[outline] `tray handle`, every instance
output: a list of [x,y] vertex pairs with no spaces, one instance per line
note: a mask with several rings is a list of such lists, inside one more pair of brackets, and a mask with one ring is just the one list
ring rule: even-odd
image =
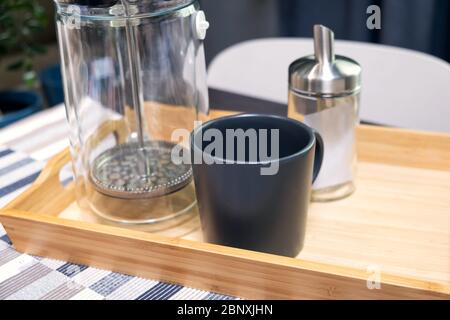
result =
[[[75,194],[74,190],[75,186],[73,182],[66,186],[61,185],[59,174],[61,170],[71,159],[69,148],[67,147],[49,160],[38,177],[28,189],[4,207],[2,211],[13,210],[19,210],[34,213],[56,216],[58,215],[75,200]],[[125,142],[127,135],[126,126],[124,120],[110,120],[105,122],[101,125],[87,142],[89,148],[92,148],[110,134],[113,134],[118,144]]]
[[38,177],[28,189],[4,207],[2,211],[15,210],[26,211],[24,212],[52,215],[57,215],[74,200],[73,183],[64,188],[59,181],[59,173],[62,167],[70,161],[70,155],[69,148],[66,148],[48,161],[44,168]]

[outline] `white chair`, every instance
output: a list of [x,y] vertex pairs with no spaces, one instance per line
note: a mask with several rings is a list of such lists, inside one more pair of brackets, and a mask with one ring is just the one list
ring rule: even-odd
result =
[[[410,50],[381,45],[337,40],[335,47],[335,53],[353,58],[361,64],[363,72],[361,110],[361,120],[390,126],[424,130],[450,132],[450,66],[447,62],[426,54]],[[313,53],[313,39],[285,38],[270,38],[243,42],[226,49],[213,59],[209,67],[208,74],[208,84],[212,88],[286,104],[288,85],[288,65],[299,57]]]

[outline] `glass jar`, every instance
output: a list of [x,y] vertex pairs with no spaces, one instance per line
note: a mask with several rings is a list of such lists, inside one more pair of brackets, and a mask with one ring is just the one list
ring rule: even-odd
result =
[[[179,128],[191,132],[196,120],[207,115],[208,105],[203,40],[208,25],[197,1],[180,0],[176,1],[150,0],[146,1],[124,0],[56,0],[57,12],[56,20],[61,59],[67,118],[70,128],[70,146],[72,158],[77,202],[82,209],[89,210],[108,222],[136,225],[146,225],[170,221],[194,213],[196,203],[190,164],[175,164],[171,158],[172,148],[180,142],[171,140],[173,132]],[[183,141],[183,151],[188,152],[189,144]]]
[[357,166],[356,137],[356,129],[359,122],[359,102],[360,100],[359,91],[350,93],[342,96],[313,96],[291,90],[289,91],[288,116],[303,122],[317,131],[320,135],[323,141],[324,147],[324,156],[321,169],[313,185],[312,194],[312,200],[318,202],[324,202],[341,199],[347,197],[355,191],[355,182]]
[[314,48],[315,54],[303,57],[293,62],[289,68],[289,91],[288,116],[303,122],[316,130],[323,140],[324,150],[323,162],[319,173],[313,185],[312,194],[312,201],[324,202],[341,199],[348,196],[354,192],[357,165],[356,140],[356,129],[359,122],[360,95],[361,85],[361,67],[357,62],[344,56],[334,54],[334,34],[330,29],[320,25],[314,25]]

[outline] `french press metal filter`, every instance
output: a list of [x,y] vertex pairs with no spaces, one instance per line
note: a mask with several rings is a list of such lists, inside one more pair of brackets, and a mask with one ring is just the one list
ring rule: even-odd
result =
[[[57,0],[57,25],[61,56],[67,116],[70,126],[70,138],[78,201],[81,206],[89,208],[103,218],[111,221],[132,224],[145,224],[166,221],[191,211],[195,205],[195,196],[192,184],[192,172],[190,164],[174,162],[172,158],[174,147],[183,143],[172,139],[175,129],[190,132],[199,116],[208,112],[208,103],[203,43],[208,24],[196,1],[178,0],[169,1],[157,0]],[[184,141],[181,151],[188,152],[188,142]]]
[[289,68],[289,93],[288,116],[304,122],[316,130],[322,137],[324,144],[324,154],[323,163],[319,174],[313,186],[312,197],[313,201],[329,201],[343,198],[349,195],[355,190],[356,160],[355,130],[359,120],[359,107],[361,84],[361,67],[355,60],[339,55],[335,55],[334,48],[334,34],[330,29],[320,25],[314,25],[314,46],[315,54],[301,58],[293,62]]

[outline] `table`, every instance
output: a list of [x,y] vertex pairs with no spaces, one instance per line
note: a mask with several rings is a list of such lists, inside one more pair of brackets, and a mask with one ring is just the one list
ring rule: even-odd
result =
[[[219,299],[224,300],[236,298],[196,289],[140,278],[118,273],[51,259],[22,254],[14,250],[8,237],[0,223],[0,299],[105,299],[109,300],[118,299],[148,300],[167,299],[193,299],[212,300]],[[68,145],[68,127],[66,123],[64,107],[61,105],[34,115],[0,131],[0,208],[26,189],[36,178],[48,159]],[[64,173],[70,178],[70,170]]]

